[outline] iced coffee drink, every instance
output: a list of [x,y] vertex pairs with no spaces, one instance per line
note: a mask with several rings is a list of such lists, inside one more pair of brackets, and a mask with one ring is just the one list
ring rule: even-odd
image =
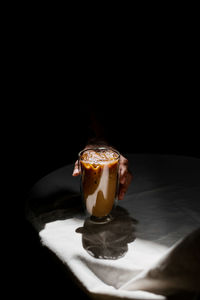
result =
[[82,194],[86,209],[89,214],[95,218],[100,219],[108,216],[112,209],[114,204],[117,191],[118,179],[118,175],[119,153],[116,151],[109,148],[97,148],[95,149],[90,149],[84,150],[79,153],[79,161],[81,169],[82,177]]

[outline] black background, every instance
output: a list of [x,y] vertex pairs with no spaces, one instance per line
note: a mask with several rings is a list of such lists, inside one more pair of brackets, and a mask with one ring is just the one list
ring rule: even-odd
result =
[[10,198],[9,204],[14,212],[17,232],[14,236],[15,245],[19,251],[17,260],[23,268],[22,286],[27,286],[36,295],[58,295],[70,288],[75,293],[76,288],[70,280],[65,278],[61,270],[46,249],[42,248],[39,243],[38,237],[29,223],[25,220],[24,209],[27,194],[34,183],[50,172],[64,165],[75,161],[78,153],[84,146],[87,141],[88,126],[87,115],[88,111],[98,111],[111,139],[111,143],[123,154],[128,152],[137,153],[148,153],[191,156],[200,158],[199,139],[198,84],[196,73],[197,68],[196,51],[196,40],[188,34],[186,43],[185,30],[169,35],[166,30],[157,32],[146,29],[136,37],[137,31],[131,37],[120,31],[120,43],[118,36],[111,33],[106,37],[102,37],[96,32],[86,38],[81,29],[71,36],[70,31],[64,37],[53,31],[35,31],[29,27],[29,31],[13,41],[16,51],[11,53],[10,58],[12,67],[8,71],[12,78],[12,83],[8,90],[8,107],[6,111],[6,124],[9,129],[7,136],[9,148],[8,154],[11,158],[12,182],[12,189],[16,195]]

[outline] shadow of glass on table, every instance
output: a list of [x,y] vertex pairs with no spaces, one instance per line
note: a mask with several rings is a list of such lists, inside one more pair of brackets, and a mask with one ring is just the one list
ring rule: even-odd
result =
[[135,233],[136,231],[136,225],[138,222],[129,215],[128,211],[121,207],[117,206],[112,213],[112,219],[109,223],[103,224],[96,224],[92,222],[89,217],[85,220],[83,227],[76,228],[76,232],[82,234],[82,244],[84,249],[92,256],[99,259],[108,259],[115,260],[124,256],[128,250],[128,244],[134,241],[136,237]]

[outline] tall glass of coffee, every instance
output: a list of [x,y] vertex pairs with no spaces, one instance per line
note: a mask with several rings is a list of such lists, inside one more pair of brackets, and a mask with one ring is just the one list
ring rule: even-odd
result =
[[90,220],[96,223],[105,223],[109,222],[112,218],[110,214],[113,208],[116,203],[117,198],[118,182],[118,171],[120,154],[117,151],[110,148],[102,147],[97,148],[93,148],[84,150],[79,153],[79,165],[81,169],[81,191],[84,205],[87,212],[90,216]]

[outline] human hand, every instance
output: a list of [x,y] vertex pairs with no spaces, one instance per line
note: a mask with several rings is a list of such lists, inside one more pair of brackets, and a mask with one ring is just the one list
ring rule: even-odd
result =
[[133,178],[133,176],[128,167],[128,161],[124,156],[120,155],[119,168],[119,184],[118,199],[121,200],[123,199],[126,192],[127,191],[130,184]]
[[77,160],[74,165],[74,167],[72,175],[73,176],[75,177],[80,175],[81,174],[81,170],[80,172],[79,167],[78,160]]

